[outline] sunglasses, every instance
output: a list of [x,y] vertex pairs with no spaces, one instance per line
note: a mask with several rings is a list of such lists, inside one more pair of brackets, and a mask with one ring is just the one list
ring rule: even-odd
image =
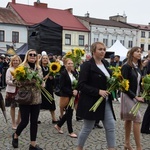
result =
[[37,56],[37,54],[29,53],[31,54],[27,54],[32,57],[32,56],[35,57]]

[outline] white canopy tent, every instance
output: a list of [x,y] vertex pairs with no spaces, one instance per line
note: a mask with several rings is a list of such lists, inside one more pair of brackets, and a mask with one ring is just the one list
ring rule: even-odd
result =
[[123,46],[118,39],[108,50],[107,48],[107,52],[114,52],[114,55],[119,55],[120,56],[120,60],[123,60],[125,57],[126,59],[126,57],[128,50],[128,49]]

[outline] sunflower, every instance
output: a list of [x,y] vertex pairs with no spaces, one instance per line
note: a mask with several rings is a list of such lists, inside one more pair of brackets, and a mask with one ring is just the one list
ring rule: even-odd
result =
[[22,66],[17,67],[14,71],[11,71],[12,76],[16,79],[19,80],[23,80],[26,76],[26,71],[24,67]]
[[85,50],[81,50],[81,55],[84,56],[85,54]]
[[122,89],[125,89],[123,90],[128,91],[129,87],[129,80],[125,79],[123,79],[120,84],[121,84]]
[[59,72],[61,68],[61,66],[59,62],[52,62],[49,67],[50,68],[50,72],[55,75],[55,74]]
[[66,56],[68,56],[72,55],[72,52],[70,51],[66,53]]

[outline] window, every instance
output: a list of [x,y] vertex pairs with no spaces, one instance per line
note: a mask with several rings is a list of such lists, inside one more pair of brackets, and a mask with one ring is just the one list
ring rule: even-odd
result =
[[141,44],[141,50],[144,51],[144,44]]
[[141,37],[145,38],[145,32],[143,31],[141,31]]
[[148,50],[150,50],[150,45],[148,45]]
[[108,46],[108,39],[105,39],[104,37],[103,42],[106,46]]
[[71,45],[71,34],[65,34],[65,45]]
[[4,42],[4,31],[2,30],[0,30],[0,42]]
[[112,45],[116,42],[116,40],[112,40],[111,46]]
[[132,48],[133,44],[133,41],[128,41],[128,48]]
[[120,40],[120,44],[121,42],[123,46],[124,44],[124,40]]
[[79,35],[79,46],[84,46],[84,35]]
[[150,33],[149,31],[149,36],[148,36],[150,39]]
[[94,42],[98,42],[98,38],[94,38]]
[[13,31],[12,34],[12,42],[15,43],[19,43],[19,32],[17,32]]

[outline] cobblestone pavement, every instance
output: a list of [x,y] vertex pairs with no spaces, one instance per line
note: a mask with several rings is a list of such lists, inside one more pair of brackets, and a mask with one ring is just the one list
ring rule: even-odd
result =
[[[45,150],[76,150],[76,147],[77,139],[68,137],[68,131],[67,133],[66,122],[63,127],[64,134],[58,134],[56,130],[54,128],[54,124],[53,126],[50,113],[51,112],[42,110],[40,113],[39,119],[41,122],[41,124],[39,124],[37,137],[37,141],[40,146],[41,147]],[[6,107],[7,113],[7,115],[8,123],[6,123],[2,114],[0,110],[0,150],[13,150],[13,148],[11,144],[11,137],[14,130],[12,130],[11,126],[10,113],[10,109]],[[104,129],[99,129],[95,128],[91,133],[87,141],[86,142],[85,149],[88,150],[106,150],[106,143]],[[116,132],[117,150],[123,150],[124,140],[124,136],[123,121],[120,120],[120,104],[119,102],[115,102],[113,103],[117,119],[116,124]],[[24,130],[19,138],[19,148],[15,150],[28,150],[30,140],[29,131],[29,124],[25,130]],[[144,150],[150,150],[150,135],[142,134],[141,133],[141,138],[143,149]],[[74,132],[78,134],[81,128],[83,122],[81,121],[76,121],[75,116],[75,111],[74,113],[73,120],[73,124]],[[142,104],[141,111],[143,116],[143,114],[147,106],[146,104]],[[133,146],[134,148],[135,146],[135,141],[134,143],[133,133],[131,136],[131,142]],[[56,115],[58,119],[59,114],[59,110],[57,106]],[[5,98],[5,90],[3,90],[2,93]],[[58,103],[58,97],[56,97],[56,103]]]

